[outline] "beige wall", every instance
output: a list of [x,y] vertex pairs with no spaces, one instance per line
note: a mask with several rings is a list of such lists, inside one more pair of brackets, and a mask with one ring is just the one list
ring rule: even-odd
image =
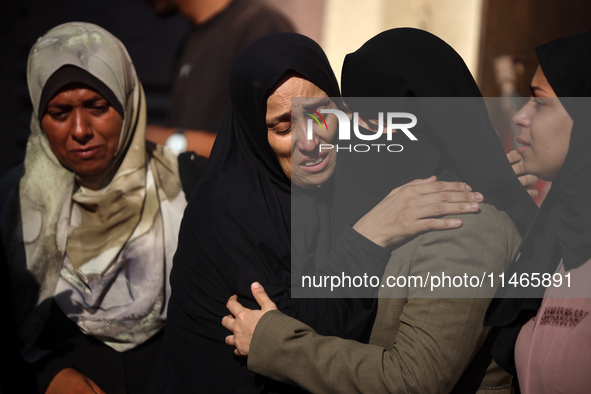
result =
[[320,43],[326,52],[337,77],[340,80],[342,62],[346,54],[354,51],[370,38],[385,30],[396,27],[417,27],[434,33],[450,44],[461,55],[476,79],[481,24],[482,0],[266,0],[291,18],[299,32],[308,36]]
[[264,0],[281,11],[292,20],[294,26],[298,32],[307,36],[322,44],[322,37],[324,21],[324,12],[326,0]]
[[476,78],[480,33],[482,0],[325,0],[324,19],[321,43],[327,54],[337,76],[340,77],[342,62],[346,54],[354,51],[370,38],[382,31],[396,27],[417,27],[431,32],[445,40],[463,57],[471,71]]

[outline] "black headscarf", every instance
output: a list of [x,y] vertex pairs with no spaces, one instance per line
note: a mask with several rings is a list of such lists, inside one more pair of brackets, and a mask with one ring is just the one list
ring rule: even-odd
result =
[[[510,276],[514,273],[555,273],[562,257],[565,270],[576,268],[591,258],[591,154],[591,134],[589,130],[589,115],[591,100],[579,97],[591,97],[591,31],[557,40],[536,48],[540,66],[550,84],[574,122],[567,157],[542,204],[540,211],[524,239],[506,276]],[[521,328],[539,309],[544,291],[543,287],[529,289],[528,298],[510,298],[514,289],[500,289],[495,300],[491,305],[487,314],[486,324],[505,328],[501,332],[493,349],[493,355],[498,363],[515,374],[514,355],[514,344]]]
[[[419,122],[412,130],[419,141],[409,141],[402,132],[394,133],[392,143],[399,143],[405,147],[402,153],[383,153],[361,156],[357,153],[339,152],[339,165],[337,173],[337,193],[336,217],[345,222],[355,221],[393,189],[415,179],[437,175],[440,180],[463,180],[482,193],[487,201],[506,211],[523,235],[537,208],[512,170],[490,121],[478,87],[462,59],[448,44],[428,32],[411,28],[399,28],[383,32],[368,41],[359,49],[345,58],[342,75],[343,98],[355,111],[366,112],[371,109],[375,115],[376,108],[366,108],[363,101],[349,99],[356,97],[418,97],[411,105],[408,100],[387,100],[380,111],[399,111],[403,106],[416,115]],[[382,174],[380,183],[362,174],[375,172],[377,168]],[[463,98],[459,107],[457,98]],[[441,99],[447,97],[456,98],[449,100]]]
[[40,99],[38,117],[40,123],[47,110],[47,104],[56,94],[66,86],[72,84],[82,84],[90,87],[104,97],[114,109],[118,112],[121,117],[125,116],[123,104],[119,101],[114,93],[106,84],[86,70],[73,65],[65,65],[60,68],[49,77],[43,88]]
[[[574,97],[591,97],[591,31],[582,34],[554,41],[536,49],[540,65],[552,87],[574,122],[567,158],[550,191],[551,198],[541,211],[551,210],[556,211],[548,217],[548,224],[541,223],[543,228],[554,234],[563,259],[566,271],[579,266],[591,258],[591,183],[591,156],[589,152],[591,148],[591,134],[589,130],[589,100],[568,99]],[[548,262],[556,268],[556,261]]]
[[277,33],[258,40],[240,54],[234,64],[230,77],[231,107],[217,136],[204,177],[192,195],[181,225],[178,247],[171,276],[172,294],[169,307],[163,360],[160,367],[162,375],[155,379],[154,392],[244,392],[265,386],[267,391],[289,391],[287,387],[277,388],[273,383],[247,371],[244,359],[236,359],[224,340],[229,333],[221,324],[222,317],[228,314],[226,303],[230,295],[237,294],[242,304],[253,309],[259,308],[252,298],[250,286],[253,281],[260,282],[281,311],[310,325],[324,335],[341,335],[357,339],[368,332],[367,322],[374,310],[356,314],[350,310],[350,303],[336,300],[294,299],[290,297],[291,276],[290,271],[291,202],[290,181],[284,173],[267,139],[266,114],[267,99],[286,72],[293,72],[312,82],[330,96],[340,97],[338,85],[324,52],[313,40],[295,33]]

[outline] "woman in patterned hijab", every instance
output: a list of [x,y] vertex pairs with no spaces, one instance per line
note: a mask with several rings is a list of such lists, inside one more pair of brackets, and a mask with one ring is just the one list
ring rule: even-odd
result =
[[129,55],[121,42],[105,30],[92,24],[75,22],[57,26],[39,39],[30,52],[28,63],[28,86],[34,110],[24,165],[14,179],[12,188],[3,188],[2,233],[10,275],[17,324],[25,361],[35,366],[40,390],[54,387],[64,376],[80,378],[93,388],[113,392],[120,386],[140,391],[159,348],[169,294],[168,278],[177,241],[178,229],[186,201],[179,174],[178,158],[169,151],[145,141],[146,109],[144,93]]

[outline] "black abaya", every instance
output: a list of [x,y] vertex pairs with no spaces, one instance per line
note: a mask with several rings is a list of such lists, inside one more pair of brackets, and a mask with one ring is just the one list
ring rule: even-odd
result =
[[[258,308],[251,295],[250,283],[259,281],[280,310],[313,326],[321,333],[366,341],[374,314],[375,300],[295,299],[290,297],[291,275],[291,231],[305,231],[311,226],[322,232],[329,231],[330,189],[320,192],[324,198],[301,190],[301,199],[295,196],[296,203],[313,203],[310,215],[293,219],[301,222],[291,223],[291,186],[267,140],[267,129],[265,121],[267,99],[279,80],[288,72],[294,72],[314,83],[333,98],[340,95],[336,79],[322,50],[315,42],[299,34],[281,33],[266,37],[254,43],[238,57],[233,67],[230,82],[232,105],[217,137],[204,178],[193,194],[185,213],[180,232],[179,243],[171,276],[172,294],[168,313],[164,352],[155,377],[154,392],[284,392],[294,388],[282,386],[247,371],[245,359],[233,357],[232,349],[223,342],[229,333],[221,324],[222,317],[229,313],[225,305],[230,296],[236,294],[243,305],[250,308]],[[368,242],[350,228],[344,235],[345,239],[361,241],[368,254],[385,265],[390,252]],[[316,255],[314,239],[311,244],[294,246],[304,259]]]

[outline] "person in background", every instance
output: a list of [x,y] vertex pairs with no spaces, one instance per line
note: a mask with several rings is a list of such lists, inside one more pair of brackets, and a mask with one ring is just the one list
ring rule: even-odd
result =
[[[502,288],[488,310],[486,323],[502,329],[492,350],[494,358],[503,367],[516,375],[521,393],[591,393],[591,315],[591,294],[589,283],[591,276],[591,142],[591,100],[591,31],[580,34],[556,40],[536,48],[539,65],[531,83],[531,100],[513,116],[514,123],[520,128],[518,153],[522,156],[524,169],[553,184],[505,277],[510,278],[515,274],[520,278],[525,277],[532,284]],[[535,276],[545,281],[536,287]]]
[[[27,70],[29,93],[34,110],[24,164],[9,172],[1,181],[0,232],[3,246],[2,263],[13,304],[8,310],[16,317],[5,324],[13,323],[17,338],[9,338],[20,345],[20,352],[40,392],[62,393],[77,389],[82,392],[141,393],[161,346],[170,292],[168,279],[182,215],[188,196],[202,173],[206,159],[190,152],[178,157],[169,150],[145,141],[146,107],[145,97],[130,57],[120,41],[101,27],[89,23],[71,22],[53,28],[40,38],[30,51]],[[29,381],[13,381],[16,391]]]
[[193,150],[201,155],[208,156],[217,133],[230,103],[229,80],[231,66],[238,53],[258,38],[277,32],[293,32],[294,28],[288,18],[262,0],[147,0],[158,14],[165,14],[177,11],[189,18],[193,26],[184,40],[174,72],[168,123],[170,127],[151,125],[148,128],[147,138],[180,151],[187,149]]

